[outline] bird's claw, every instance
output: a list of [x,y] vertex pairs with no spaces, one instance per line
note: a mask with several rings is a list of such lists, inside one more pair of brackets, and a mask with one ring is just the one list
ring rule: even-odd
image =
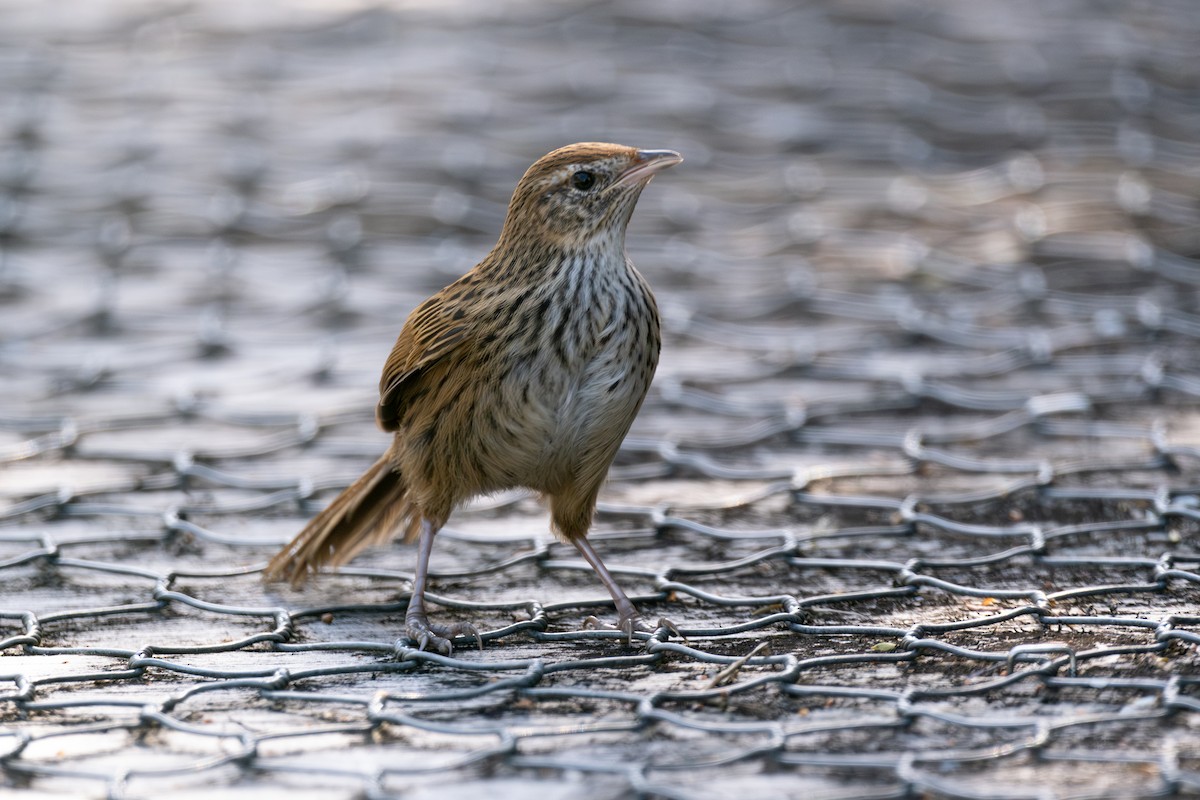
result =
[[657,626],[660,628],[665,628],[687,644],[688,641],[686,637],[672,621],[664,617],[660,617],[657,622]]
[[659,628],[664,628],[673,633],[685,641],[687,641],[674,623],[665,618],[659,618],[655,626],[649,626],[637,612],[621,617],[615,626],[592,615],[586,617],[582,626],[586,629],[617,630],[624,634],[626,646],[631,646],[634,632],[644,633],[653,635]]
[[460,622],[446,625],[430,623],[424,615],[410,615],[406,620],[406,635],[417,644],[417,650],[435,652],[451,657],[454,649],[452,641],[455,637],[463,636],[474,639],[480,651],[484,650],[482,637],[476,628],[470,623]]

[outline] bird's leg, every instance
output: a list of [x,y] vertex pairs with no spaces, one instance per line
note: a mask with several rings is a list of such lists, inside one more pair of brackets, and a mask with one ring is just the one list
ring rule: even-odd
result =
[[[627,643],[631,641],[633,631],[653,632],[645,623],[634,605],[618,584],[586,537],[579,537],[571,541],[593,569],[612,597],[618,614],[618,629],[625,632]],[[597,622],[591,617],[588,621]]]
[[482,651],[482,637],[471,623],[455,623],[450,625],[430,624],[425,609],[425,590],[427,581],[429,560],[436,531],[429,520],[422,518],[418,542],[417,561],[412,592],[405,618],[407,636],[416,642],[419,650],[431,649],[448,656],[453,653],[452,636],[472,636]]

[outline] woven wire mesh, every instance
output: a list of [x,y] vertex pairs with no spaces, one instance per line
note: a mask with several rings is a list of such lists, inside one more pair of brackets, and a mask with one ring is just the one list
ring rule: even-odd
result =
[[[502,4],[347,9],[336,4],[4,4],[0,56],[0,786],[35,794],[127,797],[289,793],[295,796],[514,797],[1115,797],[1192,794],[1200,790],[1200,554],[1195,545],[1200,509],[1200,12],[1192,2],[785,2]],[[628,247],[660,297],[666,330],[663,366],[604,492],[592,539],[648,617],[676,623],[631,643],[583,621],[614,614],[606,594],[575,552],[550,538],[545,509],[521,491],[481,500],[457,514],[434,548],[431,600],[438,619],[474,621],[487,646],[446,657],[414,650],[401,631],[415,554],[402,546],[378,550],[298,591],[260,583],[263,562],[387,446],[370,421],[378,370],[408,310],[487,252],[519,173],[537,156],[568,141],[597,139],[681,150],[688,160],[645,191]]]

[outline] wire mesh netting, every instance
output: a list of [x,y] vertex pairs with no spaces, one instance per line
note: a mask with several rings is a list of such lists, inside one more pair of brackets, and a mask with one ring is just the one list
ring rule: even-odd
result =
[[[32,794],[131,797],[287,792],[292,796],[517,797],[1127,797],[1200,791],[1200,552],[1195,545],[1200,509],[1200,9],[1190,2],[782,2],[741,3],[506,3],[348,10],[339,4],[4,4],[0,58],[0,787]],[[608,596],[573,549],[552,540],[543,506],[521,491],[484,499],[457,513],[434,547],[431,599],[437,619],[474,621],[487,647],[443,656],[415,650],[402,631],[415,554],[401,545],[377,550],[297,591],[260,582],[264,561],[387,446],[371,421],[377,373],[408,310],[480,259],[498,233],[509,191],[537,155],[577,139],[680,149],[688,161],[648,187],[632,226],[629,251],[658,293],[667,335],[658,379],[606,485],[592,539],[647,616],[676,623],[633,641],[583,622],[614,617]]]

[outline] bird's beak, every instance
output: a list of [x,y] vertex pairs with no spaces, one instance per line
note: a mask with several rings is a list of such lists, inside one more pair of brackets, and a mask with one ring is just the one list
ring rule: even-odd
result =
[[619,175],[614,185],[626,185],[636,182],[644,183],[659,171],[680,163],[683,159],[679,153],[671,150],[639,150],[632,164]]

